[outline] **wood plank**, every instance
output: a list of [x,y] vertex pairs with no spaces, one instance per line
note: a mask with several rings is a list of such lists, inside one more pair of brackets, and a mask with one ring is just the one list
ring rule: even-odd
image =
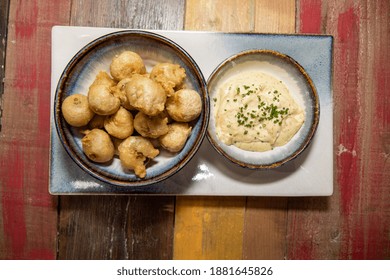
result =
[[295,12],[296,8],[295,1],[289,0],[276,0],[272,1],[262,0],[255,0],[255,32],[264,33],[295,33]]
[[[248,259],[284,259],[286,251],[287,216],[288,198],[276,197],[265,198],[259,197],[248,197],[247,206],[245,217],[244,244],[244,249],[243,258]],[[255,3],[255,32],[264,33],[294,33],[295,29],[295,0],[279,0],[275,1],[257,0]]]
[[126,1],[122,1],[118,0],[114,1],[105,0],[101,1],[87,0],[85,1],[72,1],[71,25],[123,28],[158,29],[178,30],[183,29],[184,23],[184,12],[185,0],[161,0],[157,2],[152,0],[138,1],[134,0]]
[[[5,71],[5,64],[6,46],[8,26],[8,20],[9,0],[0,0],[0,134],[2,125],[1,121],[3,108],[3,99],[2,101],[3,95],[4,85],[3,80],[5,76],[4,69]],[[4,231],[3,223],[4,225],[3,219],[3,215],[0,215],[0,237],[4,235],[2,234]],[[4,239],[0,238],[0,252],[5,248],[6,244]],[[2,205],[0,201],[0,209],[2,209]],[[0,253],[0,258],[1,260],[2,253]],[[1,183],[0,186],[1,189]]]
[[[340,247],[340,257],[348,259],[390,259],[390,244],[389,227],[390,221],[389,204],[390,192],[389,163],[388,159],[389,151],[388,147],[390,142],[388,135],[390,119],[390,105],[385,88],[390,83],[390,67],[388,63],[382,63],[389,60],[390,27],[388,17],[390,10],[390,3],[386,1],[356,1],[352,4],[341,5],[334,0],[327,5],[331,14],[336,8],[340,12],[331,17],[327,23],[334,33],[338,44],[335,50],[335,73],[339,73],[340,78],[335,80],[335,111],[337,123],[335,141],[338,150],[336,179],[339,188],[341,209],[342,213]],[[349,104],[356,104],[356,108],[350,108]]]
[[8,24],[9,1],[10,0],[0,0],[0,133],[2,125],[1,121],[3,108],[3,104],[2,99],[4,88],[3,80],[5,76],[4,69],[5,71],[5,60],[6,48]]
[[50,53],[51,25],[67,23],[66,15],[70,7],[70,3],[66,1],[57,2],[39,1],[10,1],[7,46],[3,102],[3,124],[0,136],[0,203],[3,228],[0,233],[0,240],[3,240],[0,249],[0,259],[54,259],[56,255],[57,213],[57,200],[49,195],[47,188],[48,184],[50,88]]
[[242,234],[244,223],[245,201],[245,197],[220,197],[216,198],[208,197],[177,197],[176,201],[175,222],[174,259],[241,259],[243,242]]
[[[385,88],[390,84],[390,66],[383,61],[390,61],[389,52],[389,33],[390,27],[388,19],[390,5],[389,1],[323,1],[320,5],[317,1],[301,0],[299,6],[299,27],[302,32],[322,32],[334,35],[335,40],[334,51],[334,140],[335,166],[335,194],[330,198],[296,199],[290,200],[288,247],[287,257],[293,259],[390,259],[390,242],[389,233],[390,215],[389,211],[390,179],[388,175],[389,165],[390,138],[388,133],[390,120],[390,107]],[[321,15],[321,20],[313,22],[313,15]]]
[[[243,242],[242,235],[244,224],[244,220],[246,197],[176,197],[174,253],[174,259],[241,259]],[[250,31],[253,27],[253,1],[240,1],[234,0],[224,1],[188,0],[186,6],[185,29],[190,30],[207,30],[239,32]]]
[[[340,237],[340,233],[339,194],[336,188],[332,197],[326,198],[291,198],[289,201],[289,222],[287,238],[288,246],[287,259],[339,259]],[[297,32],[308,33],[320,33],[325,32],[326,25],[327,20],[321,15],[326,15],[328,11],[326,7],[325,1],[319,1],[307,0],[305,1],[298,1],[297,28]],[[337,109],[334,115],[336,119],[334,123],[337,127]],[[334,97],[336,101],[337,95],[336,90],[334,90]],[[334,77],[338,77],[335,73]],[[337,106],[337,102],[333,103]]]
[[277,260],[284,259],[286,251],[287,217],[287,198],[282,198],[272,197],[268,198],[258,197],[259,198],[249,197],[247,203],[245,217],[244,237],[243,258],[246,259],[256,259]]
[[247,32],[253,30],[254,10],[254,2],[250,0],[216,0],[212,1],[202,0],[186,0],[186,8],[185,29],[188,30],[227,31],[225,32]]
[[[60,209],[59,250],[58,259],[172,259],[174,207],[174,197],[155,197],[108,196],[101,197],[61,197]],[[170,0],[160,1],[158,6],[154,1],[91,1],[72,1],[71,25],[115,27],[122,28],[169,29],[182,29],[184,18],[184,1],[178,0]]]
[[171,200],[165,197],[109,196],[78,196],[61,198],[60,205],[61,209],[60,216],[59,239],[59,259],[171,259],[172,251],[173,221],[173,213],[174,209]]
[[[245,198],[234,198],[235,202],[234,207],[228,204],[232,202],[224,198],[177,198],[176,212],[174,258],[218,259],[225,258],[229,253],[237,258],[255,259],[259,258],[270,259],[268,258],[278,259],[283,258],[285,253],[285,239],[287,215],[287,199],[281,198],[249,198],[245,209]],[[242,1],[230,1],[226,4],[218,3],[212,4],[206,1],[188,1],[186,15],[186,29],[201,29],[230,31],[283,32],[295,32],[295,1]],[[237,233],[242,239],[233,249],[228,240],[237,240]],[[206,217],[213,217],[216,222],[208,224]],[[185,249],[192,239],[192,249]],[[234,217],[234,220],[222,219],[229,216]],[[205,233],[212,237],[210,243],[210,237],[206,238]],[[218,244],[218,251],[213,245]],[[203,17],[202,22],[199,17]]]

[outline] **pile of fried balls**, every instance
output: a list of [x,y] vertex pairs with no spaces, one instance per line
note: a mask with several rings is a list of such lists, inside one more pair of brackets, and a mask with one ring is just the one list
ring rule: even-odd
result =
[[191,132],[190,122],[198,118],[202,109],[202,103],[199,93],[194,90],[186,88],[184,81],[186,75],[185,71],[180,65],[166,62],[156,64],[148,74],[143,60],[139,54],[131,51],[124,51],[113,58],[110,65],[110,74],[104,71],[100,71],[91,85],[87,95],[77,93],[70,95],[64,99],[61,108],[62,114],[66,122],[71,126],[81,128],[83,134],[82,145],[85,155],[91,160],[98,163],[110,162],[115,156],[119,156],[120,162],[125,169],[133,170],[137,177],[142,178],[146,177],[146,163],[160,154],[159,148],[163,148],[172,153],[179,152],[184,146]]

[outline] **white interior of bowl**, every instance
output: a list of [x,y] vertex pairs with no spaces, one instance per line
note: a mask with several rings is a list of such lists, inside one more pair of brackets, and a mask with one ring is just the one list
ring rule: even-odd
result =
[[253,152],[240,149],[233,145],[228,146],[219,140],[215,132],[215,110],[212,102],[210,105],[210,119],[208,129],[208,136],[218,151],[225,153],[235,160],[243,164],[258,165],[269,165],[283,160],[294,154],[304,142],[310,131],[314,116],[313,111],[314,101],[312,97],[312,89],[303,75],[296,66],[287,60],[269,53],[249,53],[227,62],[217,69],[210,77],[208,87],[211,101],[217,94],[217,89],[225,83],[231,77],[241,72],[256,70],[270,75],[283,82],[287,87],[290,93],[305,112],[305,121],[303,125],[300,129],[286,145],[274,148],[273,150],[262,152]]

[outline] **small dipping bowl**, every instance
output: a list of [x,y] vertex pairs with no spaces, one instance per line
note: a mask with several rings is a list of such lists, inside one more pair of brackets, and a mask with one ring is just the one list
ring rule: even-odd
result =
[[211,100],[210,108],[210,119],[207,131],[207,138],[217,152],[232,162],[242,167],[253,169],[268,169],[278,167],[295,158],[302,153],[309,144],[315,134],[318,125],[320,113],[319,98],[315,87],[311,79],[302,66],[292,58],[284,54],[271,50],[248,50],[232,56],[224,61],[213,71],[208,80],[208,92],[212,101],[217,95],[218,89],[229,79],[234,76],[245,71],[259,71],[274,77],[284,83],[294,99],[305,112],[305,120],[302,126],[289,142],[282,146],[275,147],[271,150],[262,152],[254,152],[241,149],[233,145],[226,145],[217,137],[216,132],[215,109]]

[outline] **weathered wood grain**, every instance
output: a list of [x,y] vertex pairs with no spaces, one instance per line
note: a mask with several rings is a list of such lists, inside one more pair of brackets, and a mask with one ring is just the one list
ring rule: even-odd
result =
[[185,0],[165,0],[155,1],[151,0],[141,1],[132,0],[128,1],[111,1],[105,0],[101,1],[85,0],[83,1],[72,1],[71,25],[104,27],[125,28],[158,29],[171,30],[183,29],[184,19],[183,17],[184,13]]
[[245,216],[245,224],[243,236],[244,241],[243,254],[243,259],[266,259],[277,260],[285,258],[287,244],[286,240],[287,228],[287,206],[288,198],[282,198],[273,197],[265,198],[255,198],[249,197],[247,202]]
[[243,243],[242,236],[244,224],[245,202],[245,197],[219,197],[215,198],[209,197],[178,197],[176,202],[175,223],[174,259],[241,259]]
[[[340,237],[340,217],[338,213],[339,209],[338,200],[339,202],[339,196],[336,190],[332,197],[318,198],[289,198],[288,226],[286,239],[288,246],[286,252],[286,258],[291,259],[338,259],[340,245],[339,241]],[[323,20],[322,14],[327,12],[322,10],[322,1],[303,0],[305,1],[298,1],[297,26],[297,32],[303,33],[318,34],[323,33],[326,25]]]
[[174,207],[170,199],[162,197],[140,197],[134,196],[130,197],[110,196],[112,197],[96,196],[92,197],[86,196],[79,196],[70,198],[61,198],[60,203],[59,252],[58,259],[170,259],[172,254],[173,216]]
[[295,20],[296,6],[295,1],[289,0],[276,0],[272,1],[262,0],[254,0],[255,6],[254,29],[255,32],[264,33],[295,33]]
[[[153,197],[109,196],[103,197],[61,197],[59,231],[59,259],[172,259],[174,209],[174,197]],[[94,1],[73,1],[70,16],[70,25],[127,28],[160,29],[182,29],[184,20],[184,1],[179,0],[155,1]]]
[[[2,99],[4,87],[3,81],[5,73],[4,74],[5,68],[5,63],[6,45],[8,25],[8,20],[9,0],[0,0],[0,68],[0,124],[0,134],[1,132],[1,122],[3,107],[3,103]],[[4,231],[3,223],[3,215],[0,215],[0,237]],[[3,238],[0,238],[0,247],[0,251],[4,251],[1,248],[5,248],[6,244]],[[0,209],[2,208],[1,201],[0,203]],[[4,254],[0,253],[0,257]],[[1,189],[1,183],[0,186]]]
[[390,221],[390,214],[388,210],[390,205],[389,151],[385,144],[390,142],[388,137],[390,118],[388,91],[388,86],[390,82],[390,65],[385,61],[390,61],[389,48],[390,39],[389,35],[390,29],[389,21],[390,5],[389,1],[358,1],[342,4],[335,1],[329,1],[325,7],[330,16],[327,20],[327,27],[335,36],[337,44],[335,50],[335,73],[338,73],[334,83],[336,126],[335,144],[337,148],[336,177],[339,192],[342,217],[340,232],[340,258],[347,259],[390,259],[389,227]]
[[211,1],[199,0],[186,0],[186,8],[185,29],[188,30],[227,31],[225,32],[245,32],[253,30],[254,10],[254,1],[250,0],[217,0]]
[[9,18],[3,102],[3,124],[0,136],[0,200],[2,223],[2,228],[0,234],[0,259],[54,259],[56,255],[57,213],[57,200],[48,194],[49,126],[50,98],[50,55],[51,25],[67,23],[67,17],[63,15],[68,13],[71,4],[66,1],[37,1],[10,1]]
[[299,6],[299,31],[311,33],[321,32],[333,35],[335,39],[334,52],[334,140],[335,166],[335,192],[331,198],[323,199],[318,198],[308,199],[290,199],[287,257],[291,259],[390,259],[389,226],[390,222],[389,205],[390,188],[389,169],[389,126],[390,118],[388,97],[386,93],[390,79],[390,66],[384,61],[390,61],[388,48],[389,44],[389,21],[390,3],[385,1],[324,1],[301,0]]
[[[248,198],[247,204],[245,196],[240,198],[234,198],[235,203],[231,206],[232,200],[224,198],[177,198],[176,213],[174,258],[179,259],[183,258],[202,259],[223,259],[229,257],[236,259],[254,259],[258,258],[269,259],[280,259],[284,257],[286,245],[285,239],[287,220],[287,198]],[[224,1],[224,4],[215,2],[203,1],[187,1],[185,29],[199,29],[218,30],[236,32],[279,32],[290,33],[295,31],[295,1],[234,1]],[[186,249],[192,239],[191,248]],[[218,222],[208,223],[209,219]],[[231,245],[232,240],[236,242],[235,246]],[[238,242],[237,234],[241,235]]]
[[0,133],[1,131],[1,122],[3,105],[2,104],[2,98],[4,87],[3,80],[4,76],[5,64],[5,60],[6,46],[7,36],[8,18],[9,4],[9,0],[1,0],[0,3]]
[[[246,197],[218,197],[214,198],[196,197],[176,197],[174,253],[174,259],[241,259],[243,242],[242,237],[244,224],[244,220]],[[240,32],[249,31],[253,28],[253,13],[254,5],[253,1],[240,1],[236,0],[220,1],[203,1],[188,0],[186,6],[185,29],[190,30],[207,30]]]
[[[61,197],[59,201],[58,259],[273,259],[390,259],[390,176],[388,176],[390,147],[390,108],[388,94],[390,82],[389,22],[390,4],[387,0],[363,1],[297,0],[295,24],[291,15],[295,1],[236,0],[222,1],[158,1],[108,1],[11,1],[9,3],[9,20],[4,84],[2,127],[0,134],[0,259],[52,259],[56,257],[57,215],[57,198],[47,195],[48,178],[50,89],[50,28],[56,24],[141,28],[182,29],[264,32],[294,32],[288,28],[295,25],[296,32],[330,34],[334,36],[334,124],[335,192],[330,198],[256,198],[234,197],[227,198],[177,197],[174,217],[175,200],[169,197],[105,196]],[[8,1],[0,0],[1,14]],[[0,30],[6,20],[0,17]],[[184,9],[187,15],[184,24]]]
[[[245,219],[244,242],[243,259],[284,259],[286,252],[287,216],[288,198],[280,198],[270,197],[264,198],[248,197],[247,201]],[[264,33],[295,33],[295,0],[279,0],[275,1],[257,0],[255,3],[255,32]]]

